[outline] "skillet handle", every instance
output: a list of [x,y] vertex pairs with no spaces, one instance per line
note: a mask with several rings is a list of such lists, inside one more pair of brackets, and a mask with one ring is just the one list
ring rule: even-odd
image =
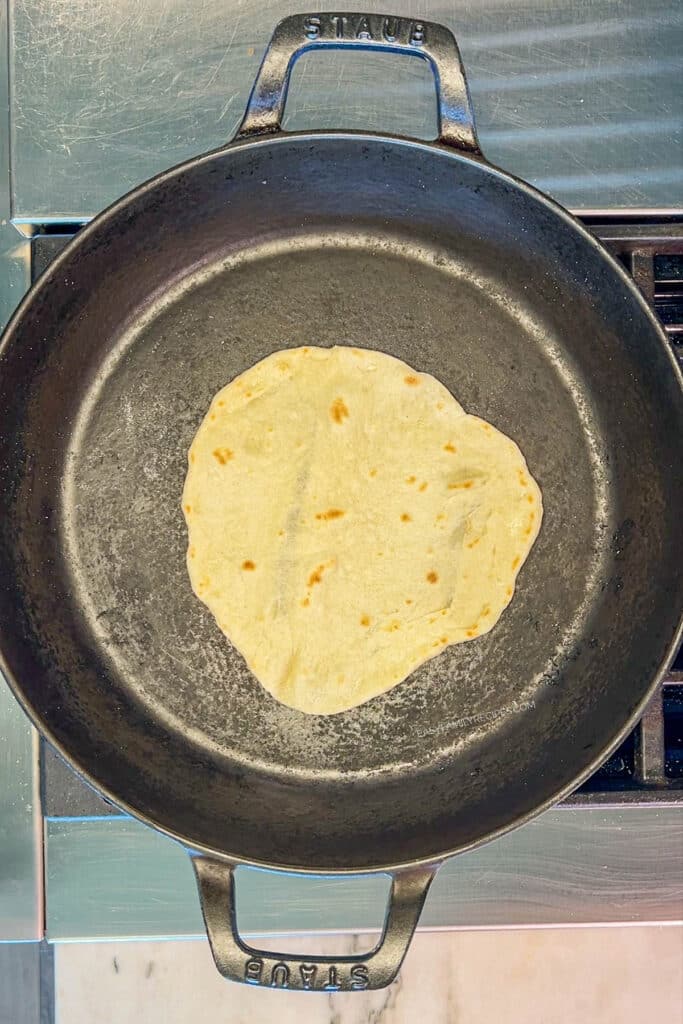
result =
[[431,22],[377,14],[323,14],[295,15],[286,18],[277,25],[260,67],[237,138],[280,131],[292,67],[299,56],[308,50],[338,48],[381,51],[414,55],[428,61],[434,74],[438,102],[439,142],[474,154],[480,154],[468,88],[456,40],[449,29]]
[[214,960],[221,975],[229,980],[263,987],[315,991],[359,991],[384,988],[393,981],[403,961],[422,909],[430,884],[439,865],[400,869],[392,873],[392,885],[382,934],[376,948],[365,954],[335,957],[291,955],[260,951],[246,944],[238,933],[236,916],[234,864],[201,855],[193,855],[193,864],[197,879],[203,915]]

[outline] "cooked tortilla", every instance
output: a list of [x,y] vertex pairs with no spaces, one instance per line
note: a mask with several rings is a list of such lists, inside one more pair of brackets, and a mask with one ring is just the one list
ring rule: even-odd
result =
[[306,347],[278,352],[259,362],[217,393],[193,441],[182,501],[189,534],[187,564],[192,587],[264,688],[281,703],[310,714],[329,715],[355,707],[389,690],[449,645],[472,641],[493,629],[513,595],[516,577],[538,534],[542,517],[541,494],[516,443],[487,422],[466,412],[439,381],[386,354],[372,350]]

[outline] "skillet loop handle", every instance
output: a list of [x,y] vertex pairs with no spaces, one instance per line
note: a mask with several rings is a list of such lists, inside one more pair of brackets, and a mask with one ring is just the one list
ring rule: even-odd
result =
[[237,138],[280,131],[292,68],[297,58],[304,52],[316,49],[334,49],[373,50],[418,56],[429,63],[434,75],[438,103],[439,143],[480,156],[469,92],[457,43],[449,29],[431,22],[378,14],[316,14],[288,16],[277,25],[260,67]]
[[335,957],[291,955],[260,951],[246,944],[238,933],[236,914],[234,864],[195,854],[192,859],[197,879],[203,915],[214,960],[221,975],[229,980],[263,987],[305,991],[360,991],[384,988],[394,980],[404,958],[421,912],[430,884],[439,865],[401,869],[392,873],[392,887],[382,934],[376,948],[365,954]]

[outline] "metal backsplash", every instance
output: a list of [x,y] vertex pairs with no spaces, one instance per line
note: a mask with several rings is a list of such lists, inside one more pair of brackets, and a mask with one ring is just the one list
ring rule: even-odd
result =
[[[12,165],[12,216],[24,218],[89,216],[144,179],[174,163],[227,141],[236,130],[267,41],[277,21],[303,7],[299,0],[194,0],[0,0],[9,5],[10,102]],[[667,207],[683,205],[683,164],[681,157],[680,83],[683,72],[683,9],[669,0],[478,0],[405,0],[398,5],[381,0],[349,0],[346,9],[373,12],[399,6],[397,13],[444,23],[453,30],[459,42],[471,88],[482,148],[490,160],[525,178],[572,208]],[[369,128],[427,137],[434,136],[435,106],[432,77],[421,62],[388,56],[310,55],[303,57],[295,71],[288,109],[287,127]]]

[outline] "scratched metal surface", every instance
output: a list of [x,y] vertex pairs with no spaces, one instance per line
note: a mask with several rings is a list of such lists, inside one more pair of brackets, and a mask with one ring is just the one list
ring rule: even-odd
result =
[[[447,861],[436,876],[421,918],[420,928],[488,927],[674,921],[683,919],[683,815],[674,807],[632,807],[567,808],[548,811],[528,825],[485,846]],[[108,938],[203,935],[201,915],[189,857],[180,847],[131,819],[52,820],[47,822],[47,934],[50,941]],[[238,868],[239,929],[246,935],[374,930],[380,926],[388,893],[387,876],[305,877]]]
[[42,822],[38,781],[38,759],[37,736],[0,674],[0,942],[34,940],[41,937],[43,929]]
[[[265,45],[277,20],[301,8],[300,0],[117,0],[0,0],[10,5],[12,204],[14,217],[79,216],[93,214],[115,197],[162,168],[226,141],[236,128]],[[573,208],[682,206],[680,83],[683,66],[683,8],[670,0],[495,0],[404,0],[398,12],[442,22],[456,32],[470,82],[482,145],[491,160],[528,179]],[[351,127],[383,129],[429,137],[434,131],[433,87],[423,62],[386,56],[314,54],[300,61],[289,104],[288,127]],[[387,0],[350,0],[347,9],[382,11]]]
[[[0,941],[38,939],[42,934],[42,847],[40,842],[42,823],[38,789],[37,736],[0,675]],[[18,301],[27,285],[28,269],[28,247],[10,223],[7,120],[0,116],[0,326],[3,321],[3,311]],[[7,110],[7,81],[0,58],[0,111]],[[7,23],[4,11],[0,7],[0,54],[6,53]]]

